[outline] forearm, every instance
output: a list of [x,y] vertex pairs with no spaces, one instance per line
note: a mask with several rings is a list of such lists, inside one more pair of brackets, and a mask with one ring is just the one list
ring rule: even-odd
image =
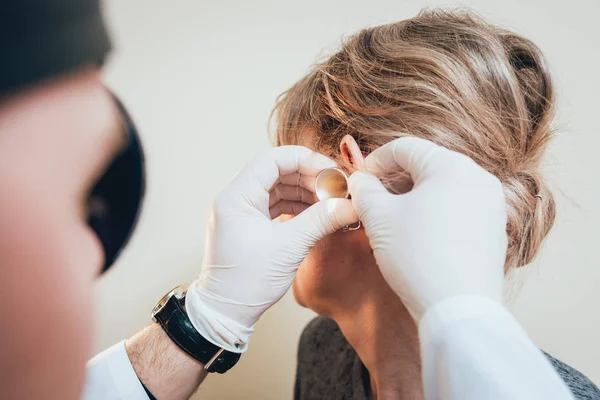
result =
[[159,325],[153,323],[135,335],[126,342],[126,348],[128,356],[137,375],[149,391],[158,399],[188,399],[197,389],[207,374],[202,364],[185,353],[170,339]]

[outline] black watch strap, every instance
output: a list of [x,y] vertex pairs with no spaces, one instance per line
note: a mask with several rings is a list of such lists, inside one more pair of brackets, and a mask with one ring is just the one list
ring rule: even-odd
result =
[[154,319],[161,325],[163,329],[174,342],[184,351],[189,355],[204,364],[207,371],[210,372],[224,373],[234,366],[240,358],[241,354],[227,351],[213,344],[204,338],[193,326],[184,308],[185,296],[180,300],[173,294],[163,307],[154,315]]

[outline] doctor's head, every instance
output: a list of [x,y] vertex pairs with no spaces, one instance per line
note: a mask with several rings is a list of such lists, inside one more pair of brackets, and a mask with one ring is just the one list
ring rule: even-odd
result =
[[[465,12],[426,11],[411,19],[363,30],[346,39],[338,52],[314,67],[280,97],[273,113],[276,121],[275,140],[277,145],[300,144],[329,156],[351,173],[361,158],[389,141],[402,136],[417,136],[464,154],[501,180],[504,186],[507,206],[507,232],[509,241],[505,271],[531,263],[554,221],[555,203],[540,174],[540,162],[552,132],[553,106],[553,88],[543,55],[531,41]],[[297,300],[323,314],[329,314],[329,305],[336,301],[349,304],[370,286],[383,283],[363,230],[351,232],[338,232],[321,241],[311,252],[299,269],[294,286]],[[410,179],[400,171],[396,176],[385,177],[385,183],[394,193],[410,190]],[[348,134],[355,140],[343,140]]]

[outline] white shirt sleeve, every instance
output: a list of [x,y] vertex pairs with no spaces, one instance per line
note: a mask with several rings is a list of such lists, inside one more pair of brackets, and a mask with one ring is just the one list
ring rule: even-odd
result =
[[125,347],[125,340],[114,345],[96,356],[88,362],[85,385],[82,400],[119,400],[123,399],[132,400],[148,400],[148,397],[139,380],[128,358]]
[[545,356],[535,345],[516,320],[503,305],[483,296],[460,296],[439,302],[426,312],[419,324],[419,331],[423,367],[423,380],[426,399],[447,400],[483,399],[490,400],[554,400],[573,399],[572,394]]

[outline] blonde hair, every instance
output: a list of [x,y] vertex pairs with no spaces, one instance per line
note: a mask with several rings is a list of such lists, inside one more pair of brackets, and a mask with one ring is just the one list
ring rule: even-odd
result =
[[340,142],[346,134],[352,135],[365,155],[397,137],[408,136],[421,137],[468,156],[499,179],[504,184],[508,215],[507,230],[509,241],[505,270],[531,263],[555,219],[555,202],[539,173],[541,157],[552,134],[551,123],[553,116],[553,88],[544,58],[538,47],[530,41],[509,31],[489,24],[467,11],[423,11],[414,18],[391,24],[364,29],[347,39],[338,52],[325,61],[315,65],[309,73],[280,96],[272,114],[276,121],[276,145],[313,143],[312,148],[340,161]]

